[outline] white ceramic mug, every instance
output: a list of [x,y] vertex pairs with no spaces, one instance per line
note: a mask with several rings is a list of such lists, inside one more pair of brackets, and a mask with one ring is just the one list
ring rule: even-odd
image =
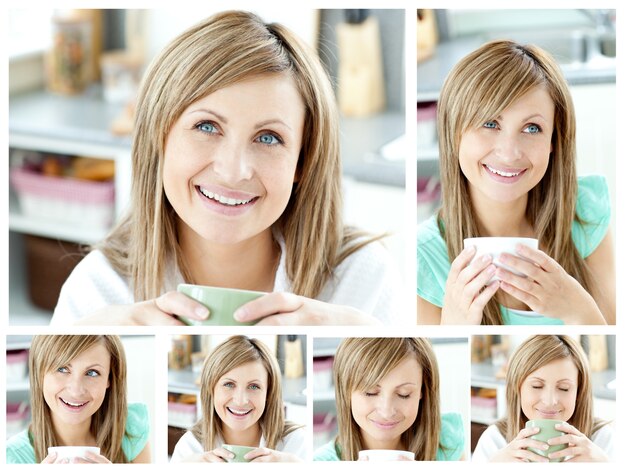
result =
[[415,460],[415,455],[413,452],[396,450],[378,449],[359,450],[359,457],[366,457],[368,461],[398,461],[400,456],[405,456],[411,460]]
[[[464,248],[471,246],[476,246],[476,252],[471,262],[472,263],[484,255],[488,254],[492,256],[494,264],[515,274],[521,276],[525,275],[508,266],[497,262],[498,257],[503,253],[508,253],[523,258],[516,253],[516,245],[521,244],[534,249],[538,249],[538,240],[533,238],[511,237],[476,237],[474,238],[468,238],[464,240]],[[494,276],[485,284],[488,285],[495,281],[500,280],[499,276]]]
[[56,460],[58,461],[61,459],[68,459],[71,464],[73,458],[78,457],[88,459],[87,454],[88,451],[98,455],[100,455],[100,447],[80,446],[59,446],[55,447],[48,447],[48,454],[55,453],[57,454]]

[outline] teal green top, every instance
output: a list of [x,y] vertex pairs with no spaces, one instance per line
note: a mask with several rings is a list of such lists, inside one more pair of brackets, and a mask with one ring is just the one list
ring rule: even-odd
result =
[[[572,238],[575,246],[582,257],[587,258],[598,246],[605,237],[609,227],[611,214],[610,207],[610,200],[606,180],[603,176],[593,175],[578,178],[578,190],[576,208],[576,214],[586,223],[582,224],[575,220],[572,227]],[[418,265],[417,282],[417,295],[434,305],[442,308],[445,290],[445,285],[451,265],[448,255],[446,244],[437,225],[436,215],[419,225],[417,236],[417,261]],[[515,325],[540,325],[563,324],[562,320],[539,316],[527,316],[501,306],[504,324]]]
[[[447,413],[442,415],[441,421],[440,440],[436,455],[436,461],[451,461],[458,460],[464,455],[465,437],[461,415],[457,413]],[[340,456],[341,452],[336,443],[335,438],[333,440],[316,450],[313,457],[313,461],[341,461]]]
[[[132,462],[146,446],[149,436],[149,419],[147,407],[144,404],[136,403],[128,405],[128,413],[126,425],[126,431],[122,441],[122,449],[128,461]],[[25,430],[13,436],[7,442],[6,446],[7,464],[31,464],[40,463],[36,461],[34,448],[31,442],[28,430]]]

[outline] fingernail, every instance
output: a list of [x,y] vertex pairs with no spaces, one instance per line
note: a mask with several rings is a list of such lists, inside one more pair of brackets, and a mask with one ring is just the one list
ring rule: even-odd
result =
[[516,247],[516,251],[521,253],[522,252],[526,249],[526,246],[521,244],[517,244]]
[[488,266],[487,271],[488,274],[492,274],[495,273],[496,269],[496,266],[492,264],[493,265]]
[[207,308],[202,306],[198,306],[195,310],[194,312],[197,318],[203,320],[208,318],[210,313],[208,309]]
[[244,308],[240,308],[236,310],[233,315],[234,319],[238,321],[244,321],[246,318],[246,312]]
[[487,254],[486,254],[481,257],[481,261],[484,262],[489,261],[491,259],[491,255]]

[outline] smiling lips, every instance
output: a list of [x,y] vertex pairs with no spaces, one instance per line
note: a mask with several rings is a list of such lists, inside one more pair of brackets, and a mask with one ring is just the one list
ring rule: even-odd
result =
[[483,164],[483,167],[487,169],[491,173],[502,177],[511,178],[517,177],[521,174],[527,170],[525,169],[508,169],[506,170],[502,169],[498,169],[487,164]]
[[386,430],[392,429],[400,422],[398,421],[394,421],[388,422],[384,421],[384,422],[374,420],[370,421],[377,427],[381,429]]
[[59,399],[62,404],[63,408],[67,409],[73,412],[81,411],[89,402],[90,401],[83,401],[85,402],[70,400],[66,400],[62,398],[59,397]]
[[252,412],[252,409],[245,410],[241,410],[233,408],[227,407],[227,409],[231,415],[238,419],[244,418]]
[[248,199],[239,199],[222,195],[208,190],[198,185],[198,191],[206,197],[227,206],[234,206],[241,205],[249,203],[257,197],[253,197]]

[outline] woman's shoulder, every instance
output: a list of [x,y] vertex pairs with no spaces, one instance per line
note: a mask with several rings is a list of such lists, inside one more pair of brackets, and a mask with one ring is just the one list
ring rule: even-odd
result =
[[434,305],[441,307],[443,304],[445,285],[450,269],[450,260],[448,254],[446,243],[439,230],[437,215],[433,216],[419,225],[417,233],[417,294],[422,298]]
[[437,460],[459,460],[463,454],[465,449],[465,432],[463,428],[463,421],[460,413],[446,413],[441,415],[440,447],[437,453],[438,455]]
[[572,227],[572,236],[575,244],[584,259],[591,254],[605,237],[609,227],[611,216],[610,199],[607,182],[605,177],[600,175],[589,175],[578,178],[578,188],[576,204],[576,213],[580,221],[575,220]]
[[297,427],[283,437],[277,447],[278,450],[293,454],[303,459],[307,459],[307,434],[304,427]]
[[140,403],[133,403],[128,405],[126,425],[126,431],[122,441],[122,447],[127,458],[130,461],[134,460],[144,448],[148,441],[150,433],[150,423],[147,405]]
[[490,460],[494,454],[507,445],[506,440],[498,428],[496,424],[490,424],[483,432],[480,436],[472,455],[472,461],[481,463],[490,461]]
[[335,439],[332,440],[321,447],[314,452],[313,461],[340,461],[339,453]]
[[98,250],[93,250],[82,259],[70,274],[62,287],[52,320],[52,325],[70,324],[80,318],[108,305],[133,303],[133,296],[128,283],[126,279],[116,272],[102,252]]
[[38,463],[36,461],[34,449],[29,439],[28,430],[24,430],[8,439],[6,442],[6,464]]
[[[191,455],[205,452],[202,444],[191,431],[186,431],[180,438],[175,445],[171,458],[170,463],[176,463],[180,462]],[[217,442],[216,447],[221,446],[221,442]]]

